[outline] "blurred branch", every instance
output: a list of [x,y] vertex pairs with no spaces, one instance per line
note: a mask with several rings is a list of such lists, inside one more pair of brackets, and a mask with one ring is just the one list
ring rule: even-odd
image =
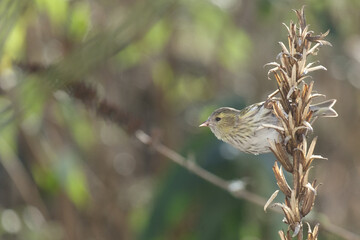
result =
[[2,56],[5,43],[7,39],[10,35],[10,33],[17,22],[18,19],[23,13],[29,5],[31,1],[15,0],[2,0],[0,4],[0,56]]
[[[185,168],[194,174],[220,188],[226,191],[238,199],[243,199],[262,207],[266,204],[266,199],[248,191],[244,188],[245,186],[240,180],[236,181],[227,181],[209,172],[196,164],[194,160],[188,159],[184,157],[160,143],[156,141],[144,132],[141,130],[137,130],[135,134],[136,138],[146,145],[149,145],[159,153]],[[325,230],[331,233],[344,239],[351,240],[360,240],[360,236],[345,229],[340,227],[333,224],[327,219],[322,218],[321,224]],[[275,208],[269,208],[273,211],[278,213],[282,213],[281,209]],[[308,218],[307,220],[312,220]]]
[[4,152],[0,150],[0,161],[6,171],[14,183],[19,192],[21,196],[27,204],[37,207],[41,212],[45,218],[49,218],[49,214],[46,206],[41,197],[37,187],[19,159],[6,141],[0,136],[0,143]]
[[110,29],[99,33],[74,50],[71,54],[55,65],[49,67],[48,70],[42,73],[42,77],[47,80],[51,89],[57,89],[65,87],[70,83],[83,79],[87,75],[92,71],[135,41],[145,34],[160,18],[169,13],[176,0],[159,0],[157,1],[146,1],[142,2],[133,8],[129,15],[120,26],[114,29]]
[[110,103],[104,99],[100,99],[97,93],[96,89],[82,82],[77,82],[69,85],[68,92],[75,98],[79,100],[86,106],[90,109],[95,110],[96,114],[103,119],[108,120],[122,127],[126,130],[128,134],[132,134],[134,131],[140,127],[141,121],[133,116],[128,112],[118,108],[117,106]]

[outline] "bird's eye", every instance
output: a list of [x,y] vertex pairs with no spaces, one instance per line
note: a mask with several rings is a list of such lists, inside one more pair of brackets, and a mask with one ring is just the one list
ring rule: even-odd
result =
[[215,119],[218,123],[221,119],[220,117],[216,117]]

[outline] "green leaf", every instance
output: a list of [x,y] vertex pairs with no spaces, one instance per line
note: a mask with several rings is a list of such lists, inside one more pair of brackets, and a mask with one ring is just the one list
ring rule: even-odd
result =
[[145,35],[141,43],[144,47],[144,52],[147,52],[147,54],[155,53],[159,51],[164,48],[164,45],[168,42],[170,34],[170,29],[168,25],[165,20],[161,21],[160,21],[151,28],[149,32]]
[[132,44],[128,46],[122,51],[118,54],[117,53],[117,57],[116,57],[119,62],[121,69],[126,69],[130,68],[134,66],[140,62],[142,58],[142,54],[137,44]]
[[60,184],[56,176],[52,170],[51,168],[46,168],[36,165],[35,164],[32,168],[32,173],[34,177],[36,184],[43,190],[47,192],[45,193],[53,194],[57,192],[60,188]]
[[43,85],[41,85],[41,79],[34,77],[28,76],[25,81],[18,85],[17,92],[20,99],[20,104],[24,120],[28,119],[26,118],[37,116],[35,117],[40,119],[44,112],[44,108],[48,95],[48,91],[44,91]]
[[69,149],[62,152],[57,152],[58,157],[54,163],[54,172],[58,180],[61,184],[68,196],[75,205],[80,208],[85,207],[88,202],[90,198],[90,195],[86,178],[82,165],[78,162],[79,160],[76,154]]
[[[63,101],[60,105],[62,115],[63,113],[64,123],[68,125],[66,127],[71,129],[70,131],[72,135],[78,144],[84,149],[88,150],[92,147],[96,140],[94,135],[93,128],[92,124],[90,123],[85,110],[77,105],[74,105],[74,101],[68,100],[70,101]],[[61,116],[58,116],[58,118],[61,122]]]
[[251,52],[252,44],[247,34],[243,31],[239,29],[229,28],[224,34],[222,45],[218,53],[219,59],[222,64],[228,69],[232,71],[237,71],[241,65],[246,59],[250,58],[249,53]]
[[54,24],[60,25],[64,24],[67,18],[68,8],[68,1],[66,0],[35,0],[35,2],[39,10],[46,12],[49,17]]
[[71,9],[71,13],[69,27],[69,33],[71,37],[75,40],[82,40],[86,34],[89,28],[90,23],[90,9],[88,4],[83,2],[79,2],[73,5]]
[[66,191],[69,197],[78,207],[82,207],[87,203],[89,199],[89,195],[87,183],[85,175],[83,171],[80,167],[76,166],[75,166],[70,169],[69,170],[66,183]]
[[10,57],[10,58],[14,60],[18,60],[22,53],[24,47],[25,37],[25,32],[26,30],[22,22],[19,22],[12,30],[5,44],[5,48],[4,50],[6,55]]

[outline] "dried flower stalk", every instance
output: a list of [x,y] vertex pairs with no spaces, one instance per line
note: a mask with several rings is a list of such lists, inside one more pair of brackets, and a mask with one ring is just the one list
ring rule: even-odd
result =
[[[310,106],[313,98],[324,95],[313,93],[313,88],[314,82],[305,83],[304,79],[306,78],[308,73],[318,70],[326,70],[326,68],[320,65],[314,67],[314,63],[307,63],[307,57],[310,55],[316,55],[321,45],[332,45],[324,39],[330,31],[323,34],[315,35],[309,30],[305,20],[304,8],[295,11],[298,19],[298,24],[291,22],[288,27],[284,24],[288,31],[288,48],[284,43],[280,42],[282,50],[279,55],[280,63],[274,62],[267,64],[275,67],[268,71],[268,78],[273,75],[277,83],[278,88],[277,91],[270,95],[268,100],[271,104],[274,113],[281,123],[276,129],[281,135],[281,142],[270,142],[271,150],[277,159],[273,167],[276,180],[280,190],[285,196],[285,202],[272,204],[281,207],[285,215],[284,222],[289,226],[286,231],[279,231],[280,238],[283,240],[289,240],[295,237],[298,239],[303,239],[303,219],[312,209],[315,199],[318,186],[315,179],[311,183],[308,178],[311,164],[314,159],[324,159],[323,157],[313,154],[315,147],[317,138],[313,139],[309,147],[306,138],[307,134],[312,131],[311,122],[313,120],[313,112]],[[312,230],[308,223],[308,234],[306,239],[311,240],[317,240],[319,225],[317,224]],[[283,173],[282,168],[292,174],[294,186],[290,187]],[[274,193],[267,205],[275,198]],[[337,116],[336,112],[331,109],[334,112],[333,116]],[[281,96],[275,98],[276,94]]]

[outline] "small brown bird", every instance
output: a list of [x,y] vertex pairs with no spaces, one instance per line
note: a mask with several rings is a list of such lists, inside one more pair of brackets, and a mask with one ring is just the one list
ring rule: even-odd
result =
[[[267,127],[265,125],[271,125],[280,126],[281,124],[278,118],[273,114],[272,109],[266,108],[264,105],[265,102],[261,102],[249,106],[241,110],[227,107],[223,107],[215,110],[204,123],[201,124],[200,127],[209,127],[214,134],[218,139],[230,144],[241,151],[247,153],[258,155],[258,154],[270,152],[269,140],[279,141],[280,135],[275,129]],[[334,117],[338,116],[335,110],[331,109],[337,100],[333,99],[321,103],[310,106],[310,109],[313,113],[313,117]]]

